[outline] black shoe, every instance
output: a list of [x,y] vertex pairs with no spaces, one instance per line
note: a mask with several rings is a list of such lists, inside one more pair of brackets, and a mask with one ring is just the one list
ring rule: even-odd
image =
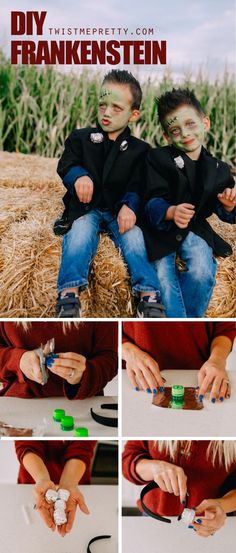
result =
[[150,296],[144,296],[139,303],[137,309],[137,316],[140,318],[166,318],[165,310],[164,306],[160,303],[159,304],[160,299],[160,296],[156,294],[156,297]]
[[78,296],[75,295],[75,293],[69,292],[63,297],[59,296],[57,300],[56,309],[56,317],[61,318],[80,318],[81,314],[81,304]]
[[63,235],[65,235],[70,229],[72,225],[72,224],[68,219],[68,218],[62,216],[62,217],[56,220],[53,227],[54,234],[58,236]]

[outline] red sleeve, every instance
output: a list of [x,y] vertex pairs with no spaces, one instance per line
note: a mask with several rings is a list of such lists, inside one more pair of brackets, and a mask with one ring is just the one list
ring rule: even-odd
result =
[[130,481],[136,484],[141,485],[148,482],[141,479],[137,474],[135,469],[137,461],[141,459],[152,459],[149,450],[148,441],[131,441],[126,442],[122,456],[122,469],[124,477]]
[[11,384],[14,379],[21,383],[25,382],[24,376],[19,367],[21,357],[26,350],[27,349],[11,347],[5,333],[4,322],[0,322],[0,380],[4,386],[4,393],[5,393],[7,386]]
[[32,440],[16,440],[15,442],[15,446],[16,454],[20,464],[22,465],[23,463],[23,458],[26,453],[29,452],[35,453],[37,455],[45,462],[46,456],[46,447],[47,443],[46,441]]
[[213,322],[213,328],[212,339],[213,339],[219,336],[225,336],[227,337],[231,340],[232,344],[236,336],[236,326],[235,322],[231,321],[233,322]]
[[64,453],[64,458],[65,464],[68,460],[73,459],[78,459],[84,462],[86,466],[86,467],[90,467],[96,443],[96,441],[84,441],[80,441],[76,440],[78,441],[71,441],[73,442],[68,441],[65,446]]
[[134,327],[132,326],[136,323],[128,322],[122,324],[122,343],[129,342],[135,343],[134,337],[134,333],[133,331]]
[[[83,399],[103,393],[103,389],[110,380],[112,380],[117,373],[118,363],[118,328],[117,323],[111,322],[104,322],[102,323],[94,323],[93,343],[91,345],[91,355],[90,359],[87,359],[86,366],[81,382],[77,389],[77,393],[73,397],[73,399]],[[71,386],[65,382],[64,387],[66,396],[71,400]]]

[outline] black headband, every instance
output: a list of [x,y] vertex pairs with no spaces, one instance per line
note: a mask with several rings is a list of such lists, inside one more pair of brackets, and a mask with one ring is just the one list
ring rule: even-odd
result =
[[[111,427],[118,427],[118,418],[116,417],[108,417],[100,415],[99,414],[94,412],[92,408],[90,410],[91,415],[94,420],[100,424]],[[103,404],[99,407],[102,409],[114,410],[118,410],[118,404],[113,403],[115,404]]]
[[[152,481],[143,488],[141,492],[140,497],[141,504],[143,511],[151,517],[165,523],[171,523],[171,519],[163,517],[151,511],[145,504],[143,500],[146,495],[147,494],[151,491],[159,488],[159,486],[156,482]],[[184,508],[188,507],[187,506],[188,500],[188,496],[186,496],[186,502]],[[182,513],[178,516],[178,520],[180,520]]]
[[88,544],[87,549],[87,553],[92,553],[90,548],[90,544],[91,546],[93,542],[98,541],[104,539],[111,538],[111,535],[100,535],[102,536],[97,536],[91,539]]

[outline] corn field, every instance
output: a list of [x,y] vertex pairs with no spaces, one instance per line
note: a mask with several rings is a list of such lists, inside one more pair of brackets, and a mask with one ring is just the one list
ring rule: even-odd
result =
[[[96,122],[96,116],[99,90],[101,82],[101,74],[85,70],[78,75],[72,73],[61,73],[49,66],[43,68],[35,66],[13,66],[0,52],[0,150],[6,150],[10,152],[33,153],[48,157],[57,157],[61,155],[65,139],[75,127],[80,128],[92,125]],[[163,145],[162,131],[157,119],[155,97],[170,89],[174,86],[188,87],[193,88],[205,112],[211,118],[211,128],[207,138],[207,147],[213,155],[228,162],[231,166],[235,166],[235,143],[234,138],[235,122],[234,78],[225,71],[224,76],[212,83],[200,72],[195,80],[189,73],[185,75],[181,83],[176,83],[170,72],[166,71],[162,81],[155,84],[148,79],[141,83],[143,91],[142,114],[141,118],[133,129],[133,133],[153,145]]]

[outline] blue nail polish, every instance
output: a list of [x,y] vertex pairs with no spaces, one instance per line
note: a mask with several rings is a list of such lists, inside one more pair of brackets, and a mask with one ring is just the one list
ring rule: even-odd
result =
[[136,389],[134,390],[139,391],[139,388],[137,387],[134,388]]
[[183,505],[185,505],[186,504],[186,500],[182,500],[181,503]]
[[192,525],[188,525],[188,528],[193,529],[194,527]]
[[153,388],[153,394],[156,395],[157,393],[157,392],[156,388]]
[[212,403],[215,403],[216,399],[213,397],[211,400]]
[[196,519],[196,521],[195,522],[199,524],[202,524],[202,519]]
[[51,354],[51,358],[56,359],[54,358],[59,358],[59,355],[57,354]]
[[196,390],[200,389],[199,388],[199,386],[196,386]]
[[151,392],[150,388],[147,388],[146,391],[147,393],[151,393]]
[[220,399],[221,403],[222,402],[224,401],[224,397],[221,396]]
[[50,359],[51,360],[46,360],[46,367],[51,367],[52,365],[52,360]]
[[160,393],[163,393],[164,392],[164,388],[162,385],[159,389]]
[[199,396],[199,400],[202,401],[204,396],[201,394]]

